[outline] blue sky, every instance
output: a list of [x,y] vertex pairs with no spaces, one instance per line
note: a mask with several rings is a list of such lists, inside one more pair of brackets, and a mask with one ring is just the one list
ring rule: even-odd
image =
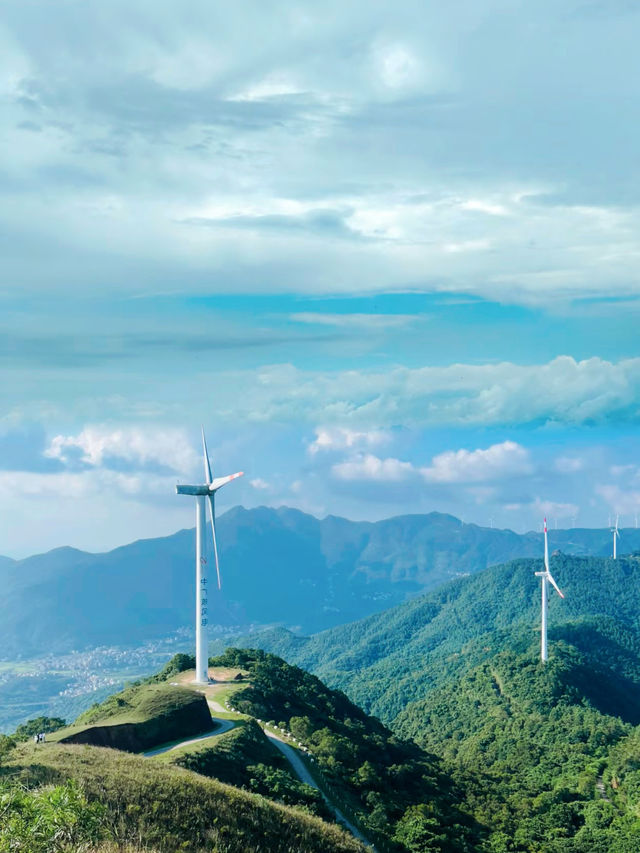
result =
[[436,2],[248,3],[222,9],[202,0],[89,3],[76,0],[7,0],[0,25],[0,96],[2,100],[0,340],[0,553],[18,556],[66,543],[98,551],[141,536],[162,535],[192,523],[192,507],[172,494],[174,483],[198,475],[198,425],[204,423],[218,472],[242,468],[247,476],[221,494],[221,505],[288,504],[321,515],[372,518],[439,509],[482,524],[534,530],[545,511],[561,525],[603,526],[617,511],[629,526],[640,510],[638,321],[640,317],[640,173],[637,167],[639,9],[625,0]]

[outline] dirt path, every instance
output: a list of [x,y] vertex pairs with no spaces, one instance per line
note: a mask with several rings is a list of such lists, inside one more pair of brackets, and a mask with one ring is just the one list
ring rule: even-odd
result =
[[279,737],[265,728],[263,731],[277,749],[282,753],[289,763],[300,781],[309,785],[319,791],[322,795],[330,809],[333,811],[338,821],[342,824],[359,840],[375,851],[373,846],[362,834],[355,825],[348,820],[341,811],[331,803],[315,781],[313,777],[298,754],[297,750],[285,742]]
[[602,774],[597,778],[596,787],[602,799],[607,802],[610,802],[610,798],[607,796]]
[[228,720],[212,717],[212,721],[217,724],[217,728],[214,730],[196,737],[174,742],[143,753],[144,757],[149,757],[160,754],[222,734],[234,727],[235,723],[233,720]]

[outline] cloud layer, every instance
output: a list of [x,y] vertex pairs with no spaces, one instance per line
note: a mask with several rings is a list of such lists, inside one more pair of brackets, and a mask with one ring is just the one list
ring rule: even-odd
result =
[[3,100],[3,132],[12,169],[0,176],[8,205],[0,224],[6,236],[4,259],[8,272],[27,292],[43,293],[54,283],[59,292],[158,292],[301,291],[317,293],[414,289],[475,293],[507,301],[557,301],[572,296],[638,294],[640,191],[635,175],[634,117],[637,11],[630,5],[542,4],[460,1],[448,8],[411,0],[394,5],[329,3],[321,9],[255,2],[217,10],[204,0],[188,0],[183,4],[114,1],[108,5],[6,1],[0,38],[0,96]]
[[383,371],[310,372],[287,366],[279,366],[262,370],[250,393],[238,405],[243,415],[258,421],[304,419],[354,425],[385,427],[401,424],[415,426],[436,426],[449,424],[454,426],[624,423],[637,421],[640,414],[640,359],[634,358],[612,363],[596,357],[580,361],[562,355],[545,364],[528,366],[506,363],[477,365],[457,364],[442,367],[398,368]]

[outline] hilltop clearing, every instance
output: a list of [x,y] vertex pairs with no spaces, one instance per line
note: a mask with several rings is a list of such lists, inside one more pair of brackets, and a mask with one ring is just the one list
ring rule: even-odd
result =
[[72,726],[59,729],[48,738],[62,743],[89,744],[134,752],[138,752],[180,738],[199,735],[214,728],[205,697],[190,690],[158,684],[147,684],[128,688],[81,714]]

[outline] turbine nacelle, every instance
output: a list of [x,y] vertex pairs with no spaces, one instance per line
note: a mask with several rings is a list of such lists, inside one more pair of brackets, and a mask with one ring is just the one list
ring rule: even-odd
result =
[[218,490],[231,481],[243,475],[244,472],[237,472],[225,477],[215,478],[210,484],[194,485],[176,485],[176,494],[195,496],[208,496],[212,495]]
[[208,496],[210,493],[209,486],[205,484],[206,485],[176,485],[176,493],[181,495],[202,496]]
[[561,598],[565,598],[564,594],[561,591],[557,585],[550,572],[544,571],[542,572],[535,572],[535,576],[545,578],[549,582],[550,582],[553,587]]

